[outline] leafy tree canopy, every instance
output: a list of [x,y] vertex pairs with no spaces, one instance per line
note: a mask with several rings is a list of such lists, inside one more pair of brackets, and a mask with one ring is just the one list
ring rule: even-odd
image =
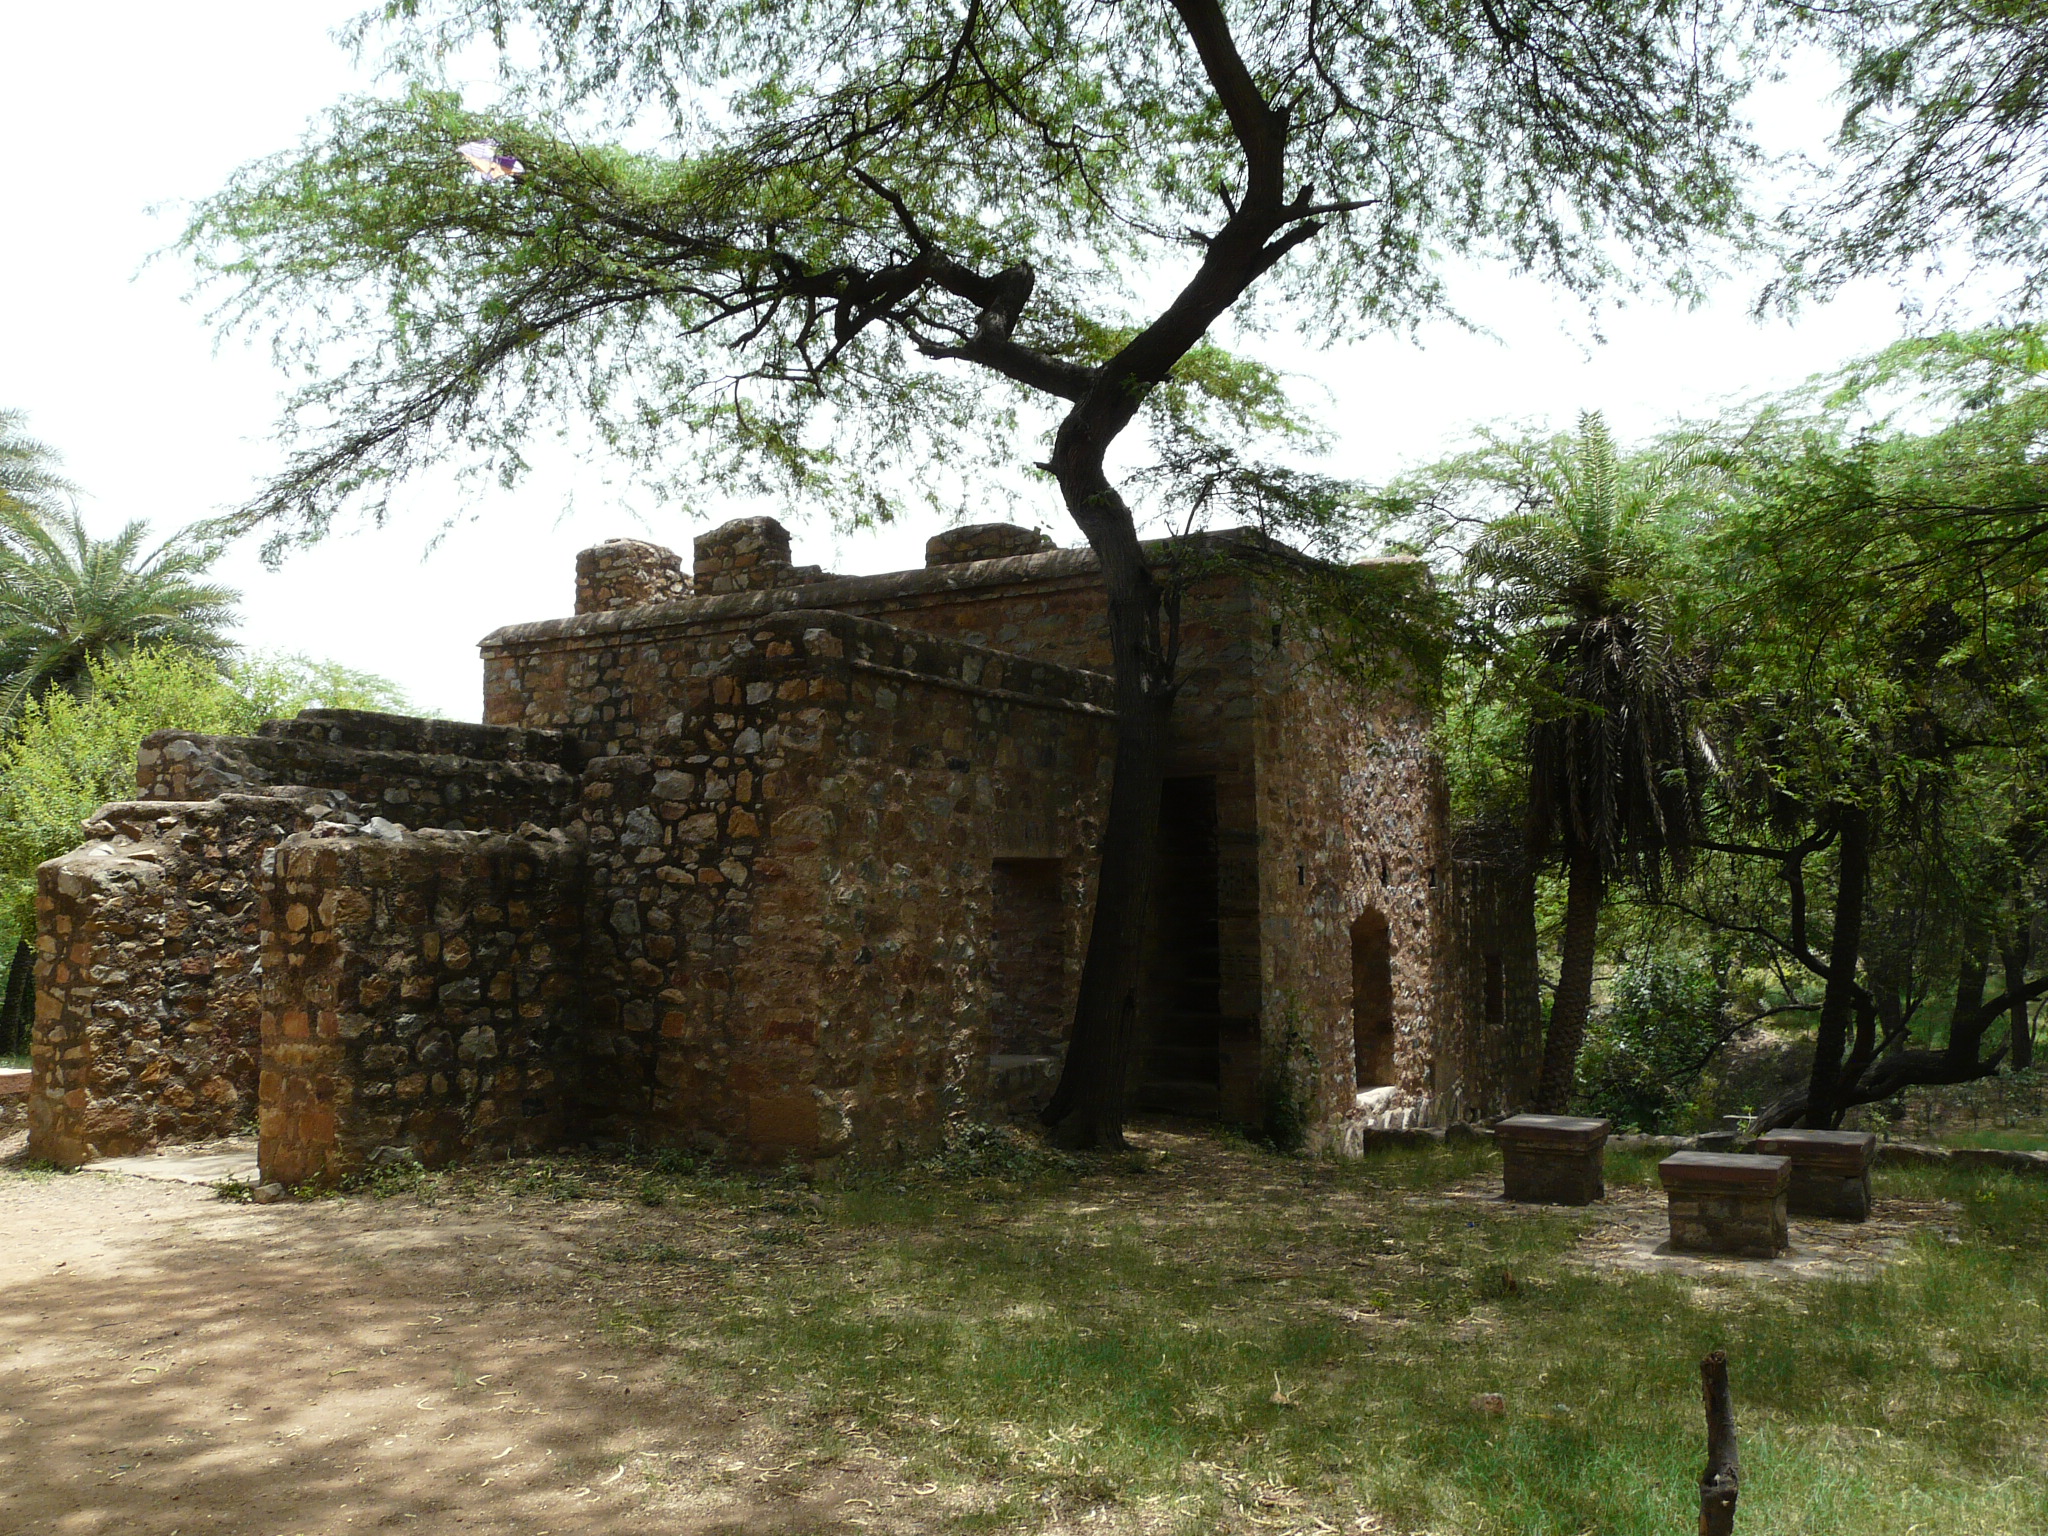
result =
[[1844,120],[1821,191],[1794,226],[1799,251],[1777,294],[1829,293],[1853,276],[1921,270],[1936,274],[1959,257],[1985,296],[1999,283],[2005,300],[2022,310],[2035,309],[2048,289],[2048,11],[2042,0],[1868,0],[1850,7],[1811,6],[1809,16],[1845,66]]
[[18,500],[0,505],[0,726],[51,688],[78,688],[89,684],[93,660],[124,654],[138,646],[173,645],[193,654],[226,660],[237,592],[200,579],[221,553],[218,541],[187,531],[147,550],[148,524],[132,520],[111,539],[94,539],[75,507],[40,506]]
[[[1285,436],[1294,419],[1273,375],[1199,339],[1262,273],[1263,318],[1293,312],[1321,337],[1406,322],[1447,307],[1442,263],[1457,252],[1492,253],[1584,292],[1613,280],[1627,251],[1681,290],[1697,281],[1700,238],[1745,227],[1739,180],[1753,156],[1736,113],[1770,9],[1690,3],[1413,5],[1392,0],[1145,0],[1122,4],[984,0],[913,6],[744,0],[679,8],[656,0],[395,0],[359,24],[358,40],[384,39],[406,90],[342,104],[298,151],[249,167],[194,217],[184,244],[232,290],[227,319],[282,328],[321,375],[296,400],[297,456],[247,514],[315,535],[352,499],[382,513],[397,479],[443,457],[512,477],[536,428],[572,419],[645,464],[683,447],[691,479],[798,494],[856,517],[887,514],[905,483],[954,496],[984,468],[1043,456],[1037,408],[1107,390],[1116,400],[1104,441],[1141,409],[1162,442]],[[480,39],[504,49],[502,98],[482,108],[435,82],[438,64]],[[457,144],[492,142],[521,172],[486,186],[464,171]],[[1233,282],[1210,292],[1201,277],[1228,267]],[[1159,289],[1180,295],[1148,323]]]

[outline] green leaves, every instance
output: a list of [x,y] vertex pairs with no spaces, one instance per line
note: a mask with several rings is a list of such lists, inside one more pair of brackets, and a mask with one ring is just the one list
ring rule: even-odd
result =
[[0,502],[0,728],[4,728],[28,703],[50,689],[82,685],[93,660],[148,645],[173,644],[200,655],[225,656],[237,593],[198,579],[220,554],[218,544],[186,533],[146,552],[147,523],[131,521],[111,541],[92,538],[75,508],[38,510],[22,502]]
[[[247,169],[194,216],[183,246],[230,294],[221,319],[279,333],[287,357],[310,375],[289,420],[293,460],[235,526],[270,525],[282,541],[316,536],[348,505],[382,516],[395,486],[432,464],[516,480],[534,434],[555,431],[632,462],[655,485],[794,496],[854,520],[1020,488],[1062,409],[1133,345],[1130,378],[1168,455],[1199,437],[1305,439],[1277,379],[1199,342],[1214,304],[1256,323],[1268,304],[1330,336],[1411,321],[1445,306],[1437,264],[1457,252],[1487,251],[1586,291],[1620,277],[1616,251],[1631,247],[1681,287],[1701,241],[1742,232],[1737,179],[1750,154],[1732,114],[1748,78],[1739,17],[1711,5],[1431,8],[1379,0],[1202,4],[970,0],[907,7],[854,0],[529,0],[525,4],[404,0],[360,25],[357,41],[384,43],[401,95],[345,102],[297,152]],[[1132,298],[1212,265],[1233,275],[1166,344]],[[503,50],[499,99],[478,111],[440,83],[442,61],[478,41]],[[453,148],[490,139],[527,168],[518,180],[477,186]],[[1253,197],[1273,220],[1250,244],[1234,217]]]

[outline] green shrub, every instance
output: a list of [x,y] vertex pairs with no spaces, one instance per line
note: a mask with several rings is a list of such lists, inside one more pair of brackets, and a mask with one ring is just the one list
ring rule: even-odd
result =
[[1703,1069],[1727,1034],[1726,1000],[1720,978],[1706,964],[1650,959],[1630,965],[1614,977],[1609,1001],[1591,1016],[1578,1070],[1577,1099],[1584,1111],[1611,1119],[1617,1128],[1655,1132],[1673,1130],[1698,1093]]

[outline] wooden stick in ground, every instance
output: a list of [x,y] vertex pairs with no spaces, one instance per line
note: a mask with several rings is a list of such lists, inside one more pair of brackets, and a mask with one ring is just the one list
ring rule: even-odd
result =
[[1700,1363],[1707,1429],[1708,1461],[1700,1483],[1699,1536],[1732,1536],[1739,1488],[1739,1470],[1734,1419],[1725,1352],[1716,1349]]

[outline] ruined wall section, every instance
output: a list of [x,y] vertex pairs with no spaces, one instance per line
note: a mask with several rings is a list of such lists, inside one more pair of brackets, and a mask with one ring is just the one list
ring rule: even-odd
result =
[[683,571],[679,556],[664,547],[637,540],[613,540],[578,552],[574,612],[580,614],[636,607],[685,598],[693,594],[692,577]]
[[218,737],[178,731],[157,732],[144,739],[138,756],[137,783],[143,800],[195,800],[286,785],[316,787],[344,792],[366,815],[381,815],[401,825],[511,831],[523,823],[558,824],[575,798],[580,747],[563,732],[521,730],[359,711],[306,710],[293,720],[267,722],[254,737]]
[[[1271,1083],[1291,1082],[1316,1141],[1327,1141],[1341,1124],[1416,1125],[1439,1117],[1436,1092],[1443,1036],[1443,959],[1449,882],[1445,784],[1440,761],[1430,748],[1428,713],[1400,686],[1369,692],[1324,670],[1313,643],[1289,640],[1272,669],[1259,720],[1260,890],[1268,998],[1286,1017],[1268,1020],[1266,1069]],[[1388,1026],[1383,1082],[1358,1082],[1356,1041],[1361,949],[1367,969],[1382,943]]]
[[1101,590],[1092,552],[1067,550],[946,564],[928,569],[862,577],[825,576],[771,561],[727,571],[725,554],[706,551],[725,529],[700,539],[696,598],[632,612],[606,612],[506,627],[484,639],[485,719],[498,726],[572,732],[605,753],[633,753],[673,726],[672,714],[706,707],[710,679],[728,640],[780,611],[830,609],[1058,665],[1100,670],[1108,665]]
[[428,1167],[532,1153],[561,1140],[565,1127],[565,1084],[579,1035],[583,864],[582,847],[561,833],[369,832],[327,826],[283,842],[262,895],[263,962],[259,1158],[267,1181],[334,1183],[371,1165],[387,1149],[404,1150]]
[[1452,840],[1450,896],[1447,912],[1445,1067],[1438,1084],[1442,1115],[1449,1120],[1478,1120],[1521,1111],[1534,1101],[1541,1067],[1543,1025],[1534,914],[1534,874],[1518,827],[1458,827]]
[[325,794],[302,792],[271,795],[233,794],[201,803],[131,802],[103,806],[85,827],[89,842],[38,869],[37,1006],[29,1119],[31,1154],[65,1166],[147,1150],[154,1145],[237,1134],[256,1114],[260,998],[256,965],[259,930],[257,875],[278,842],[334,813]]
[[621,636],[610,666],[658,666],[697,685],[702,697],[644,752],[619,753],[590,767],[583,810],[591,856],[589,965],[591,1122],[601,1130],[771,1160],[783,1156],[882,1162],[936,1146],[948,1113],[980,1104],[988,1052],[992,864],[997,857],[1061,858],[1070,883],[1066,911],[1079,931],[1087,915],[1088,849],[1106,787],[1110,721],[1105,680],[832,613],[798,611],[764,616],[740,641],[670,629],[659,638]]

